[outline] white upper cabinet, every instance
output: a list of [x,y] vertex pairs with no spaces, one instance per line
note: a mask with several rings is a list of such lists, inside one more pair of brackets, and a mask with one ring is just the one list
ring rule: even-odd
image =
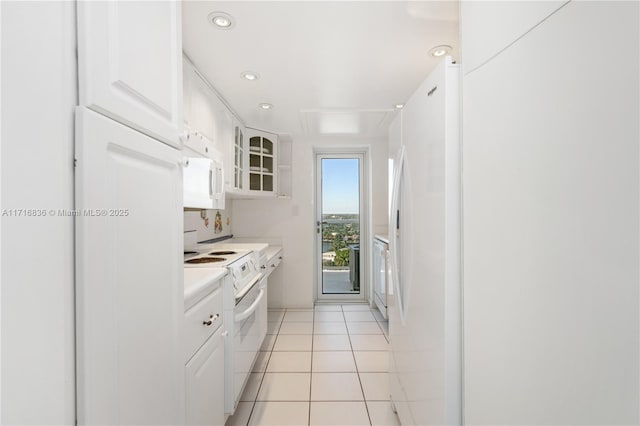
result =
[[254,129],[247,128],[246,131],[247,146],[249,159],[248,166],[249,183],[248,188],[251,194],[275,195],[276,187],[277,148],[278,142],[277,135]]
[[232,194],[240,194],[245,192],[246,184],[246,173],[245,168],[248,161],[247,152],[248,152],[247,145],[248,143],[245,136],[246,130],[240,121],[234,117],[232,125],[233,141],[227,148],[225,185],[228,192]]
[[183,58],[184,76],[184,107],[185,115],[184,120],[189,132],[203,136],[212,142],[216,149],[222,152],[226,152],[228,148],[233,142],[233,115],[210,84],[204,78],[187,58]]
[[221,153],[227,152],[233,141],[233,115],[211,86],[197,70],[191,62],[185,56],[183,60],[184,80],[184,121],[190,136],[186,144],[204,155],[209,154],[200,151],[198,138],[193,139],[194,134],[200,139],[204,138],[210,141],[215,149]]
[[281,198],[290,198],[292,195],[293,180],[292,179],[292,154],[293,156],[292,147],[293,147],[290,135],[279,135],[278,139],[277,160],[277,179],[278,187],[277,195]]
[[183,125],[182,75],[181,4],[177,1],[103,1],[97,2],[83,1],[78,3],[78,55],[80,104],[96,111],[172,146],[180,147]]

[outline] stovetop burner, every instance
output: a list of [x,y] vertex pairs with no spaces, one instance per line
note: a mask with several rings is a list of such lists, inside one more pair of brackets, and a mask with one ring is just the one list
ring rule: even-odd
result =
[[223,262],[227,260],[227,259],[219,257],[200,257],[202,258],[197,258],[184,261],[186,262],[184,263],[195,264],[210,263]]
[[230,255],[237,254],[237,252],[233,251],[212,251],[214,252],[210,252],[209,255]]

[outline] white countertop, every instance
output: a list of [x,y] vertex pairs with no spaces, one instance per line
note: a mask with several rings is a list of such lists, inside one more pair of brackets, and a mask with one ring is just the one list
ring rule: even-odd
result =
[[212,247],[219,249],[240,250],[249,250],[260,253],[262,253],[270,246],[266,243],[242,243],[228,242],[224,241],[222,242],[213,244]]
[[184,268],[184,307],[185,311],[191,307],[222,284],[222,279],[227,273],[227,268]]
[[269,245],[266,251],[266,258],[268,263],[276,256],[282,253],[283,248],[281,246]]
[[[227,269],[223,267],[204,267],[200,268],[184,268],[184,303],[185,311],[191,307],[222,284],[222,279],[227,273]],[[230,249],[239,250],[252,250],[264,254],[266,261],[269,262],[275,257],[282,253],[282,247],[263,243],[234,243],[223,242],[211,244],[197,244],[192,247],[197,250],[213,250],[217,249],[222,250]]]

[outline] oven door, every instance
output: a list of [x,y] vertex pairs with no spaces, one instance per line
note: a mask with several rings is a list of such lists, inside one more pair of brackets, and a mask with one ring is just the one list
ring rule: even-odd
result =
[[233,374],[234,402],[235,408],[251,372],[260,347],[266,334],[266,279],[257,282],[236,304],[234,311],[234,331],[233,342],[234,370]]

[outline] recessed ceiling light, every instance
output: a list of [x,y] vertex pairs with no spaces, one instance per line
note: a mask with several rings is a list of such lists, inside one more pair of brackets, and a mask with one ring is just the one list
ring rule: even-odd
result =
[[241,72],[241,77],[249,81],[254,81],[258,79],[260,77],[258,73],[251,71],[246,71],[242,73]]
[[234,25],[234,21],[231,15],[223,12],[213,12],[208,15],[209,22],[217,28],[226,30],[232,28]]
[[394,105],[396,109],[402,109],[404,106],[404,104],[400,103],[398,104],[396,104]]
[[262,109],[267,110],[272,109],[273,107],[273,105],[268,103],[260,103],[258,106]]
[[440,57],[445,55],[451,52],[452,48],[451,46],[447,45],[440,45],[433,48],[429,51],[430,55],[436,57]]

